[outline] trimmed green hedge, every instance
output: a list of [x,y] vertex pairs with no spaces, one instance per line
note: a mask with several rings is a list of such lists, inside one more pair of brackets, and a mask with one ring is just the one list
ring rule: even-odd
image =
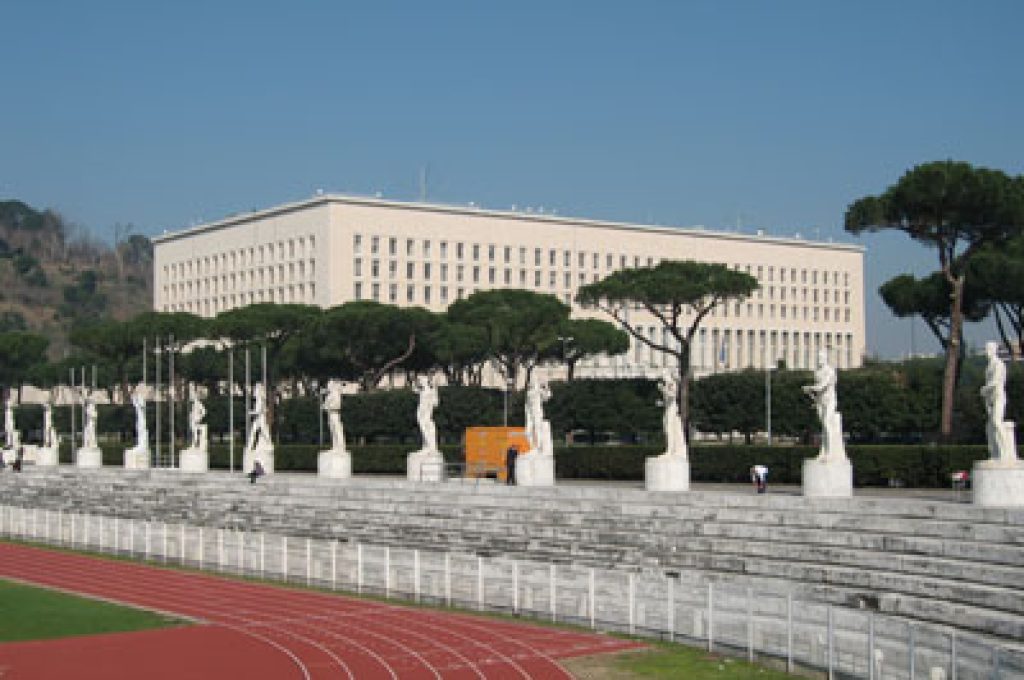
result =
[[[972,469],[974,461],[989,457],[985,447],[964,445],[935,446],[929,445],[851,445],[846,449],[854,467],[855,486],[888,486],[897,481],[901,486],[932,488],[949,486],[951,472]],[[749,467],[759,463],[769,467],[769,483],[800,484],[803,459],[817,455],[817,448],[802,446],[693,446],[690,452],[692,481],[732,483],[749,481]],[[562,479],[643,480],[645,457],[661,453],[662,446],[586,446],[556,447],[556,475]],[[358,474],[404,474],[407,456],[414,445],[351,445],[354,472]],[[281,471],[316,472],[319,445],[281,445],[276,448],[275,467]],[[228,446],[215,444],[211,449],[211,468],[227,470],[229,463]],[[124,445],[103,444],[104,465],[122,466]],[[443,446],[446,461],[455,462],[463,459],[461,448],[454,446]],[[72,457],[66,444],[62,450],[62,462],[69,463]],[[239,466],[243,457],[240,444],[235,450],[235,466]]]

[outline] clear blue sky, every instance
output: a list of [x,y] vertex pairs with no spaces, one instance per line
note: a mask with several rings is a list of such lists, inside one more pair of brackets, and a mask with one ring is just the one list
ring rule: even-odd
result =
[[[954,158],[1019,174],[1024,172],[1024,2],[871,1],[699,2],[479,2],[63,2],[9,0],[0,7],[0,196],[51,207],[103,237],[120,221],[148,234],[309,195],[319,188],[415,200],[420,169],[427,165],[431,200],[477,203],[487,207],[545,206],[569,215],[750,230],[854,241],[867,245],[869,350],[890,357],[909,351],[911,323],[890,318],[875,294],[880,282],[901,271],[933,269],[933,255],[902,237],[849,238],[840,227],[849,201],[882,190],[918,161]],[[915,334],[917,351],[932,348],[921,325]]]

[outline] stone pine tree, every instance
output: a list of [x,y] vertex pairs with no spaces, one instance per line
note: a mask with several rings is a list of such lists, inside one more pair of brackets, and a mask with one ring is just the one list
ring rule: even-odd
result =
[[1004,246],[987,248],[974,259],[969,274],[983,300],[990,304],[999,334],[1008,353],[1018,359],[1024,349],[1024,235],[1014,239]]
[[[721,303],[748,297],[758,286],[757,280],[748,274],[717,264],[692,261],[664,261],[653,267],[620,270],[597,282],[580,287],[576,299],[579,304],[598,308],[607,313],[638,341],[677,360],[678,370],[678,405],[684,426],[688,425],[688,403],[691,373],[690,355],[693,339],[704,319]],[[630,315],[630,310],[638,307],[647,312],[666,330],[671,342],[658,342],[640,331],[637,318]]]
[[855,234],[886,229],[903,231],[912,239],[935,249],[938,257],[939,270],[949,284],[949,339],[946,349],[940,430],[943,439],[952,436],[954,394],[963,338],[965,289],[970,262],[986,245],[1003,243],[1024,230],[1024,182],[1010,177],[1001,171],[974,167],[965,162],[937,161],[916,166],[880,195],[860,198],[849,206],[845,215],[845,228]]

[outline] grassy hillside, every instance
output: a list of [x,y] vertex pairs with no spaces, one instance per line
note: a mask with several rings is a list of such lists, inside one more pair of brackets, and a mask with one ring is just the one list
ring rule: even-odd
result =
[[77,323],[106,317],[124,319],[151,308],[152,298],[152,248],[148,239],[140,235],[130,235],[130,228],[116,226],[117,244],[108,244],[94,239],[85,231],[67,223],[59,214],[50,210],[38,210],[20,201],[0,201],[0,332],[10,330],[29,330],[49,337],[51,357],[58,358],[64,355],[70,330]]

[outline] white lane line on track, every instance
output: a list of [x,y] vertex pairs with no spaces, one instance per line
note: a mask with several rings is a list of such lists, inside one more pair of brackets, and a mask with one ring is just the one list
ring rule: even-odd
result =
[[[223,621],[212,621],[207,625],[217,625],[251,637],[270,646],[287,655],[296,665],[306,680],[312,680],[309,670],[296,653],[292,650],[264,635],[250,631],[247,626],[242,626]],[[331,652],[314,641],[303,636],[285,631],[277,631],[300,640],[311,646],[316,647],[334,660],[349,678],[355,680],[355,676],[344,662]],[[74,587],[77,594],[90,593],[95,584],[105,580],[99,578],[92,580],[87,579],[83,582],[70,577],[60,582],[70,589]],[[111,593],[125,594],[126,599],[110,601],[132,603],[136,593],[120,584],[112,587],[109,583],[106,588],[108,598],[117,596]],[[29,562],[26,566],[43,570],[50,578],[59,571],[63,575],[67,570],[57,570],[53,560],[48,560],[43,564]],[[50,587],[53,581],[41,579],[29,582]],[[85,575],[82,569],[70,571],[73,576]],[[109,576],[109,571],[104,568],[102,576]],[[146,592],[152,592],[156,587],[148,586]],[[0,555],[1,566],[6,556]],[[113,561],[109,564],[119,564]],[[138,598],[133,601],[139,602]]]
[[[306,606],[306,602],[317,605],[317,611],[328,611],[325,615],[315,614],[307,609],[302,612],[306,615],[298,620],[282,617],[276,621],[268,616],[267,602],[261,602],[263,610],[241,609],[239,605],[258,601],[260,598],[246,597],[250,602],[241,602],[237,596],[228,600],[232,607],[232,611],[217,610],[220,615],[243,621],[242,625],[225,625],[242,632],[242,628],[255,627],[265,628],[276,623],[295,623],[307,626],[309,618],[344,618],[378,624],[383,622],[367,618],[371,613],[379,620],[381,610],[397,615],[402,614],[407,617],[411,610],[392,605],[370,605],[345,595],[333,595],[295,590],[287,591],[293,607]],[[448,627],[453,621],[459,623],[460,627],[485,633],[492,638],[496,636],[527,651],[531,657],[545,660],[566,677],[570,677],[552,657],[531,645],[510,635],[497,633],[495,629],[472,623],[464,616],[456,614],[444,614],[446,625],[439,628],[450,635],[467,641],[476,646],[486,648],[504,659],[525,677],[531,677],[512,657],[502,653],[492,645]],[[173,574],[179,577],[171,580],[182,580],[184,585],[193,588],[199,585],[209,585],[222,595],[227,590],[244,592],[248,596],[253,595],[253,587],[258,589],[264,586],[246,584],[209,574],[195,574],[151,567],[135,563],[97,560],[97,564],[105,566],[103,571],[108,572],[112,564],[123,570],[135,572],[140,569],[165,575]],[[387,628],[402,631],[428,641],[431,645],[446,650],[469,663],[469,667],[480,677],[485,677],[476,666],[463,655],[451,647],[439,641],[409,630],[407,626],[385,624]],[[349,676],[353,677],[346,665],[331,652],[306,636],[285,631],[281,632],[320,649],[337,661]],[[346,637],[328,633],[331,637],[340,638],[373,656],[395,677],[394,670],[376,653]],[[350,611],[338,612],[332,608],[323,608],[327,601],[331,601],[349,604],[358,603],[361,607],[354,613]],[[415,651],[407,647],[405,648],[439,678],[437,670]],[[552,634],[556,637],[570,637],[575,635],[553,629]],[[498,628],[529,627],[525,624],[498,624]],[[172,597],[179,599],[185,594],[181,588],[174,588]],[[379,638],[385,637],[364,627],[361,631]],[[426,613],[427,620],[437,621],[440,616]],[[256,617],[239,616],[239,610],[260,616]],[[209,593],[203,592],[201,596],[208,605],[210,599]],[[154,587],[150,584],[143,592],[150,595]],[[283,589],[267,585],[279,593]],[[195,606],[193,601],[189,600],[187,606]],[[282,608],[278,602],[276,608],[279,612]],[[389,642],[394,643],[393,638],[385,638]]]

